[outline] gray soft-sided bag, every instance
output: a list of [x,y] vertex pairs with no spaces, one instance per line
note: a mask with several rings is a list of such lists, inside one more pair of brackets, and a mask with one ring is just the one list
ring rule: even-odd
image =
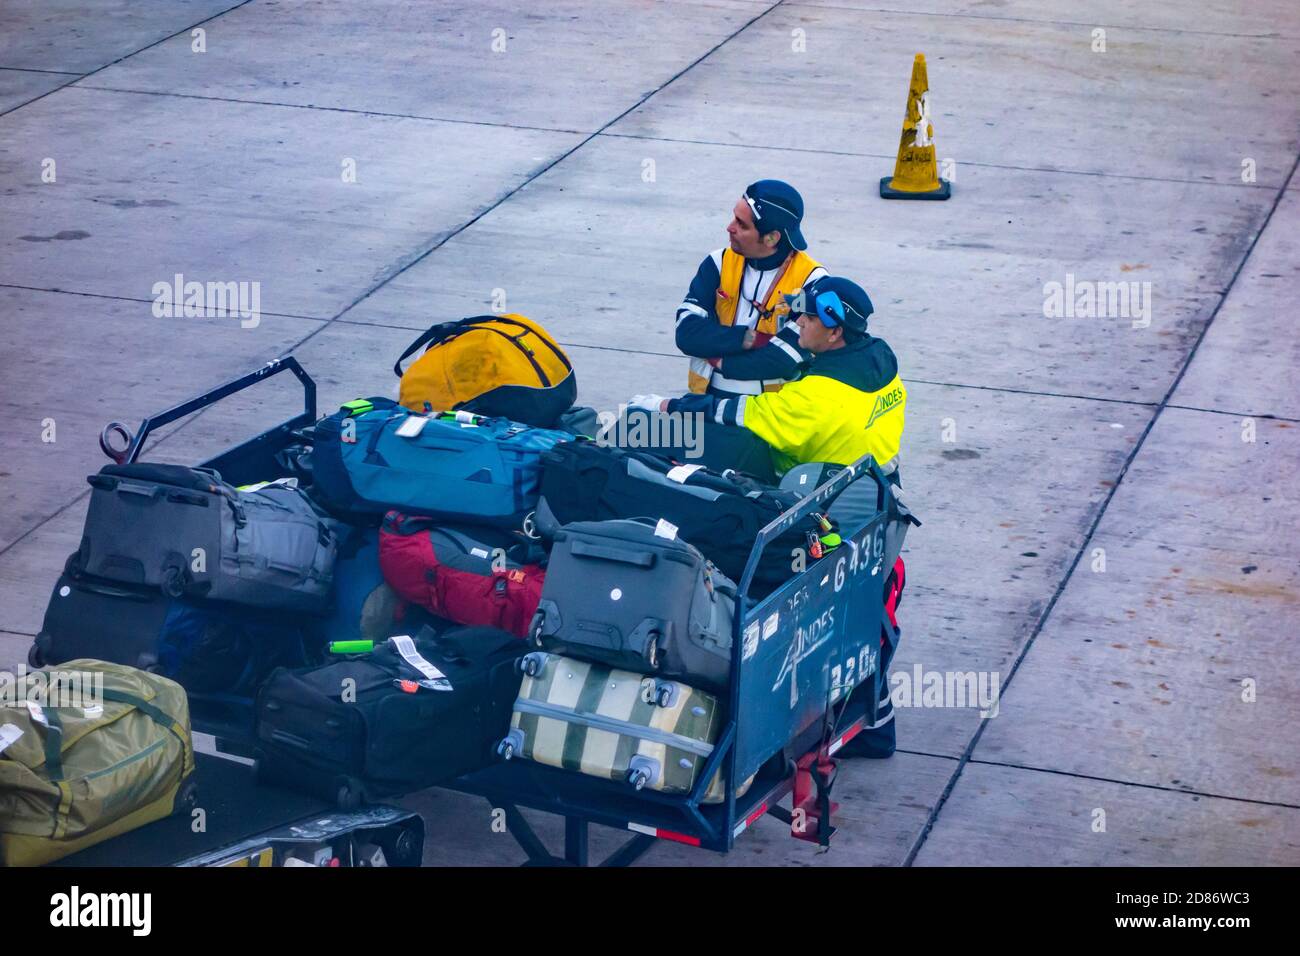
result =
[[571,522],[556,532],[539,608],[530,634],[537,645],[561,654],[602,663],[640,673],[678,680],[719,694],[728,687],[736,586],[689,544],[671,535],[671,528],[647,520]]
[[323,612],[329,599],[338,540],[329,523],[318,515],[301,489],[284,485],[270,485],[255,491],[241,491],[224,482],[215,470],[152,463],[107,466],[88,480],[93,489],[80,549],[75,557],[76,570],[111,580],[159,587],[171,597],[186,595],[258,607]]

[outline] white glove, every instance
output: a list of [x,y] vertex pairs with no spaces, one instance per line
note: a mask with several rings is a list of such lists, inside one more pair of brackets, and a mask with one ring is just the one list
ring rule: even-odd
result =
[[661,405],[667,398],[656,394],[643,394],[634,396],[627,402],[628,408],[639,408],[651,411],[657,412],[661,410]]

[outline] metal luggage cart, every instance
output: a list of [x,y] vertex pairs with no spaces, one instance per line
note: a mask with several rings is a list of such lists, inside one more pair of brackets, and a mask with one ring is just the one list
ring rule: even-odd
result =
[[[823,484],[759,533],[739,584],[726,723],[691,794],[667,795],[521,760],[503,761],[442,786],[482,797],[505,812],[507,827],[534,865],[587,865],[589,823],[630,831],[629,840],[600,865],[629,865],[661,839],[724,852],[764,813],[788,823],[793,837],[828,845],[832,834],[834,754],[848,741],[874,722],[883,676],[901,634],[885,610],[888,527],[918,523],[868,455]],[[144,421],[134,435],[118,421],[107,425],[99,441],[105,453],[118,462],[135,462],[151,432],[287,370],[303,384],[303,412],[204,463],[235,485],[285,476],[285,463],[276,456],[289,445],[302,441],[317,418],[315,383],[294,358],[287,356]],[[749,594],[761,554],[780,534],[822,510],[851,484],[868,479],[876,484],[876,513],[856,527],[841,527],[842,543],[766,597],[755,600]],[[198,698],[191,701],[194,729],[214,735],[222,752],[250,756],[253,737],[249,701]],[[566,823],[564,855],[549,852],[520,812],[521,807],[562,815]],[[726,785],[722,803],[702,802],[709,782],[720,770]],[[738,785],[752,776],[755,780],[744,793]],[[113,447],[114,434],[125,441],[124,447]]]

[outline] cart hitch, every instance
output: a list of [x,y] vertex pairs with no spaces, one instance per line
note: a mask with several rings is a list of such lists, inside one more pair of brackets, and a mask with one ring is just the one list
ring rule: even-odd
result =
[[837,760],[826,755],[824,746],[799,758],[796,764],[792,798],[791,836],[795,838],[817,843],[823,847],[829,847],[830,841],[837,828],[830,821],[840,805],[829,798],[837,773]]

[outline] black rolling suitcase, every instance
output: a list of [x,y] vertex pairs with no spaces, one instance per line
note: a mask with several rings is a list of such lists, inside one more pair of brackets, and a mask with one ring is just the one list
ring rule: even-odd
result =
[[531,633],[532,643],[565,656],[595,661],[638,673],[677,680],[718,693],[726,689],[730,666],[736,592],[734,584],[706,560],[697,549],[654,522],[615,520],[573,523],[563,527],[555,537],[541,600]]
[[458,628],[439,634],[426,626],[413,638],[393,637],[368,654],[348,657],[313,669],[276,671],[264,685],[257,701],[258,775],[262,781],[304,790],[351,808],[364,799],[422,789],[486,766],[495,758],[495,745],[507,732],[521,680],[516,660],[529,650],[524,641],[494,628]]
[[232,695],[252,698],[262,680],[277,667],[310,664],[315,652],[311,636],[294,615],[166,598],[158,589],[125,585],[105,580],[65,573],[57,581],[28,659],[35,666],[57,665],[73,659],[88,658],[132,666],[175,680],[192,695]]

